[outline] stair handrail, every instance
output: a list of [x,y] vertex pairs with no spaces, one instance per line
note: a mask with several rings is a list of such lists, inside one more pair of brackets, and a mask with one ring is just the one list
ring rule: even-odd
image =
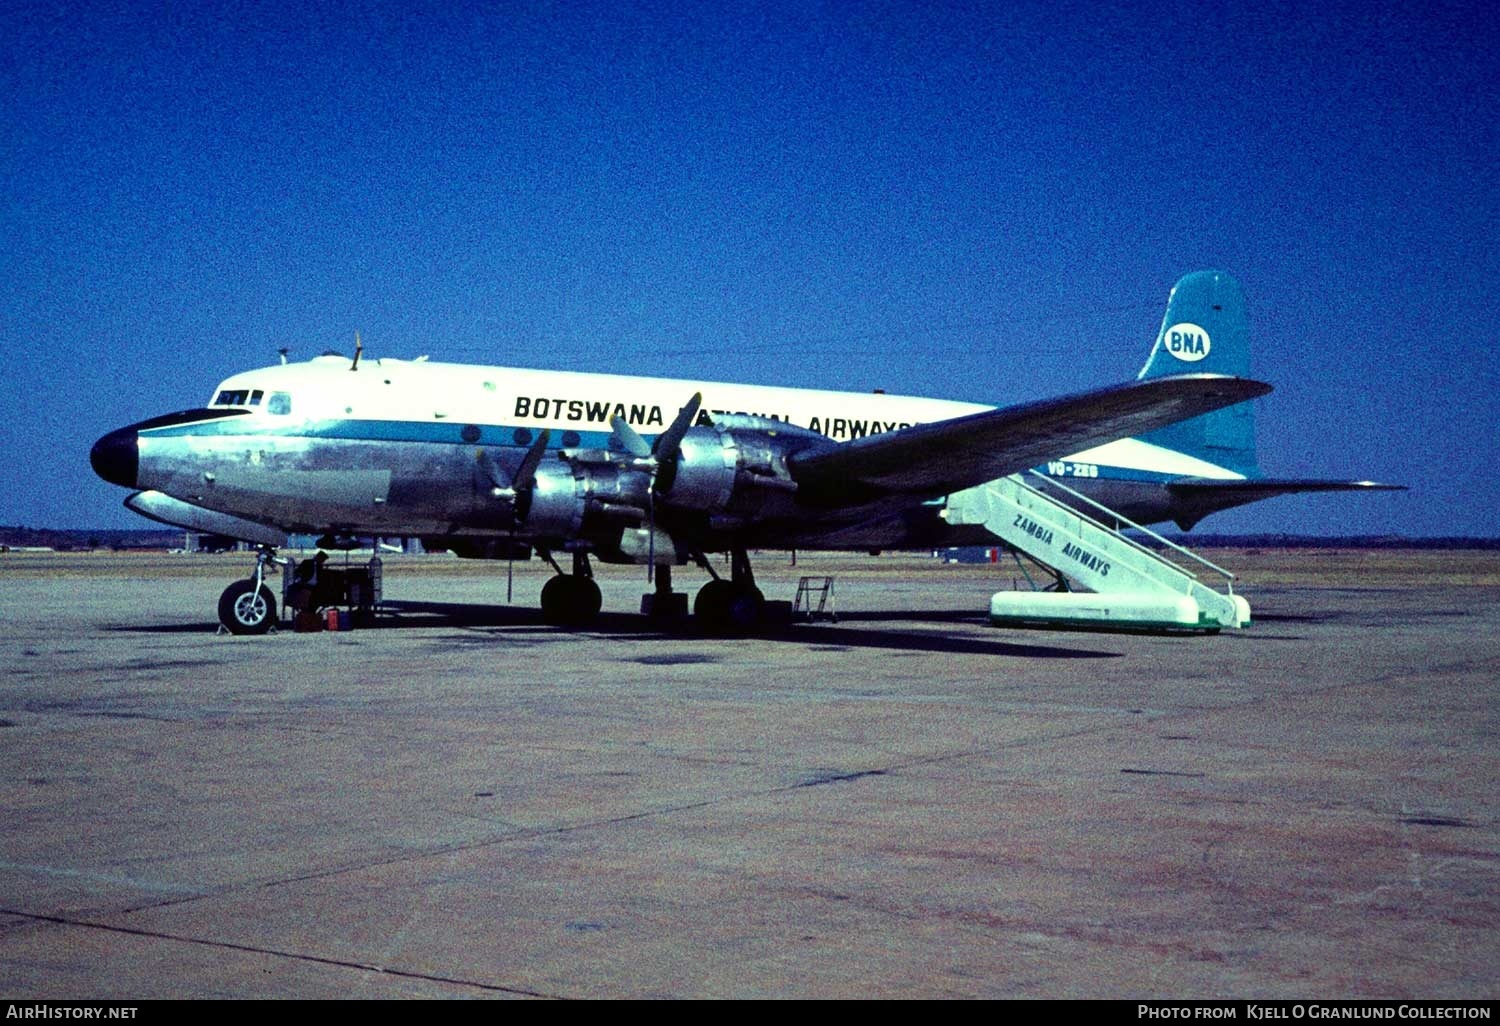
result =
[[[1233,595],[1233,583],[1237,578],[1237,574],[1215,564],[1194,552],[1131,520],[1107,506],[1045,474],[1032,468],[1024,472],[1035,477],[1047,485],[1058,489],[1101,511],[1119,523],[1140,531],[1166,546],[1225,578],[1228,593]],[[1160,558],[1160,554],[1080,511],[1072,510],[1074,514],[1105,530],[1142,551]],[[1019,475],[1011,475],[1013,480],[1037,494],[1041,492],[1020,480]],[[1181,567],[1176,567],[1191,577],[1195,575]]]

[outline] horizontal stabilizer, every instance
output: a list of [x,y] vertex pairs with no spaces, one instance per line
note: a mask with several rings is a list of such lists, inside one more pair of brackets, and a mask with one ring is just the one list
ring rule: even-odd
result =
[[1354,491],[1385,491],[1406,490],[1407,486],[1364,481],[1343,481],[1308,479],[1259,478],[1247,480],[1181,479],[1170,482],[1166,487],[1179,501],[1174,507],[1181,511],[1174,521],[1186,531],[1209,514],[1242,505],[1287,494]]
[[858,439],[833,448],[792,457],[788,466],[799,487],[799,501],[832,506],[884,495],[935,498],[1008,475],[1054,458],[1265,395],[1272,387],[1259,381],[1214,374],[1186,374],[1153,378],[1061,398],[1013,406]]

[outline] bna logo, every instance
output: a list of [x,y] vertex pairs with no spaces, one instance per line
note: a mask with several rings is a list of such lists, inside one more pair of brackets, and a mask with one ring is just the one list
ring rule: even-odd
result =
[[1208,356],[1211,348],[1211,340],[1209,334],[1204,328],[1190,322],[1181,322],[1168,327],[1163,334],[1163,345],[1173,357],[1186,362],[1197,362]]

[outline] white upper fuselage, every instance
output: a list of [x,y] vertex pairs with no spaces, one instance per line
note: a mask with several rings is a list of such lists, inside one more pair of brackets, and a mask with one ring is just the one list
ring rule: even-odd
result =
[[840,441],[989,409],[982,405],[923,398],[614,375],[382,359],[361,361],[356,371],[347,357],[324,356],[305,363],[269,367],[233,375],[216,388],[211,407],[227,392],[234,398],[261,390],[268,408],[271,394],[288,395],[292,420],[343,420],[446,424],[472,424],[608,434],[612,417],[619,415],[647,436],[664,428],[695,392],[702,392],[705,414],[749,414],[798,424]]
[[[344,436],[444,438],[466,425],[484,426],[487,444],[527,444],[527,435],[506,436],[522,429],[554,431],[554,444],[569,448],[605,446],[611,419],[618,415],[646,436],[661,432],[694,393],[702,392],[704,413],[710,418],[724,414],[752,415],[798,425],[841,442],[915,425],[956,418],[994,408],[987,405],[922,397],[432,362],[364,358],[353,371],[349,357],[329,355],[305,362],[272,366],[232,375],[218,386],[208,405],[248,408],[269,432],[295,433],[297,424],[344,423]],[[1060,458],[1072,467],[1105,468],[1165,477],[1242,478],[1239,474],[1190,456],[1130,438]]]

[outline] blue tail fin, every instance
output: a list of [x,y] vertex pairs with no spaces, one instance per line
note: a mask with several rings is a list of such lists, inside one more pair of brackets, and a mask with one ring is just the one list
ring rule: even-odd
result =
[[[1243,290],[1235,279],[1220,271],[1198,271],[1184,276],[1172,290],[1160,331],[1150,355],[1138,377],[1142,379],[1172,374],[1207,372],[1249,377],[1250,365],[1249,330]],[[1258,476],[1252,403],[1243,403],[1159,429],[1140,437],[1144,441],[1196,457],[1252,477]]]

